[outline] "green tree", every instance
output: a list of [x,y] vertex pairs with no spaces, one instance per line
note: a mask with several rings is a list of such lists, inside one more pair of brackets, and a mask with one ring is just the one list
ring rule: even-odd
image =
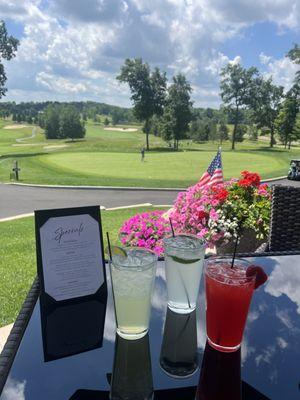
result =
[[176,117],[174,113],[174,111],[171,107],[167,105],[164,110],[164,114],[163,115],[160,119],[159,130],[162,138],[166,141],[170,143],[174,138],[174,133],[176,129]]
[[64,107],[60,109],[59,114],[59,138],[69,138],[73,141],[74,139],[83,138],[85,135],[85,131],[84,122],[81,121],[80,114],[73,106],[69,105]]
[[150,134],[151,134],[155,136],[160,136],[160,117],[156,116],[158,115],[153,115],[153,116],[150,121]]
[[251,101],[251,108],[253,111],[252,115],[253,117],[253,122],[260,128],[265,127],[269,128],[270,134],[270,147],[273,147],[275,143],[275,121],[278,116],[281,103],[283,99],[283,87],[274,85],[271,78],[265,79],[260,76],[255,79],[255,88],[254,94]]
[[162,118],[162,126],[164,126],[164,131],[168,133],[168,138],[172,131],[172,134],[174,149],[178,150],[179,140],[186,138],[190,123],[192,119],[192,103],[190,99],[190,95],[192,88],[184,75],[180,74],[173,77],[173,82],[168,89],[168,93],[166,101],[166,104]]
[[106,117],[104,120],[104,125],[107,126],[108,126],[110,122],[108,118]]
[[243,142],[244,138],[245,133],[246,135],[247,130],[247,126],[243,124],[239,124],[237,127],[236,131],[235,140],[237,142]]
[[112,111],[111,115],[112,121],[112,125],[116,125],[120,123],[121,122],[123,118],[123,114],[121,110],[117,108],[116,108]]
[[212,119],[210,119],[208,124],[209,128],[209,140],[213,141],[214,142],[218,137],[217,126],[216,122]]
[[299,112],[299,105],[297,99],[293,96],[288,96],[283,103],[282,107],[277,118],[275,123],[275,127],[277,131],[281,142],[285,145],[285,149],[288,144],[290,149],[290,147],[293,136],[294,127],[296,122],[297,113]]
[[222,69],[220,86],[221,92],[221,97],[224,103],[233,115],[233,119],[234,127],[232,137],[232,150],[235,150],[235,144],[238,124],[241,122],[241,109],[250,104],[254,89],[254,78],[257,76],[258,72],[256,68],[252,67],[248,69],[243,68],[240,64],[232,64],[230,63]]
[[291,141],[299,141],[300,139],[300,112],[298,112],[296,116],[296,118],[292,134]]
[[248,129],[249,139],[253,141],[257,141],[258,139],[258,127],[254,124],[250,124],[252,125],[249,125]]
[[228,140],[229,138],[228,133],[228,129],[227,124],[223,121],[220,122],[218,129],[218,135],[220,142],[221,145],[224,140]]
[[[298,44],[295,44],[293,48],[290,50],[289,51],[286,56],[293,62],[296,64],[300,65],[300,48]],[[294,81],[294,84],[291,90],[293,91],[297,91],[299,97],[300,87],[300,68],[296,73]]]
[[134,107],[134,114],[140,121],[144,121],[143,131],[146,135],[146,145],[148,151],[149,149],[149,142],[150,120],[153,115],[162,115],[165,102],[166,90],[166,85],[167,81],[165,73],[161,73],[159,69],[155,68],[154,72],[151,72],[148,63],[144,63],[140,57],[135,59],[126,59],[120,73],[117,77],[119,81],[128,84],[131,92],[131,97]]
[[4,60],[8,60],[12,59],[15,55],[19,42],[16,38],[8,35],[5,23],[3,20],[0,20],[0,98],[5,95],[7,90],[4,85],[7,79],[3,63],[1,62]]
[[43,124],[44,126],[46,139],[55,139],[60,137],[60,122],[59,107],[60,106],[51,104],[52,105],[48,105],[44,113],[43,120]]

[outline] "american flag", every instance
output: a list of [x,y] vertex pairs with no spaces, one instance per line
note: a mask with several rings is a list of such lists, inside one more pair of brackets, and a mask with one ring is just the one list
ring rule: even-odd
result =
[[221,183],[223,182],[222,159],[221,161],[221,150],[220,147],[216,155],[209,166],[207,170],[202,176],[199,182],[198,181],[198,186],[200,183],[200,186],[205,185],[211,185]]

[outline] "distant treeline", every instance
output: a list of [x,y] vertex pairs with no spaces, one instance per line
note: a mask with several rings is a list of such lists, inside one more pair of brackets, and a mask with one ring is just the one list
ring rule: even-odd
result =
[[[44,129],[47,138],[79,138],[84,136],[85,130],[81,130],[79,122],[80,120],[84,129],[84,122],[90,119],[96,123],[110,124],[114,125],[119,124],[130,124],[139,122],[134,115],[132,108],[126,108],[100,103],[90,101],[84,102],[48,102],[24,102],[17,104],[14,102],[0,102],[0,118],[12,118],[13,121],[20,123],[24,122],[38,125]],[[229,139],[227,124],[235,123],[232,117],[222,109],[214,109],[209,108],[192,108],[192,115],[190,124],[190,128],[186,135],[186,138],[201,142],[212,140],[217,140],[221,142]],[[251,118],[247,110],[241,110],[241,124],[245,124],[239,130],[237,134],[237,141],[243,141],[243,136],[247,130],[246,125],[251,124]],[[157,119],[155,116],[150,119],[149,124],[150,132],[156,136],[163,136]],[[70,127],[73,118],[75,126]]]
[[102,122],[100,115],[108,116],[113,124],[122,123],[134,123],[138,122],[133,114],[132,109],[105,104],[91,101],[83,102],[53,102],[48,101],[44,102],[22,102],[18,104],[14,102],[0,102],[0,118],[6,118],[11,117],[13,121],[40,124],[41,116],[49,105],[61,107],[71,106],[79,112],[83,120],[91,119],[95,122]]

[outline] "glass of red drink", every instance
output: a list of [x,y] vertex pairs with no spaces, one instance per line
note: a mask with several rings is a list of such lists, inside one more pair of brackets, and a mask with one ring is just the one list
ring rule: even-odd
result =
[[241,345],[244,329],[251,300],[255,284],[256,275],[246,276],[246,269],[251,264],[244,260],[235,259],[233,268],[231,268],[231,259],[220,259],[212,258],[206,261],[205,270],[206,310],[206,324],[208,341],[211,346],[219,351],[228,352],[236,351]]

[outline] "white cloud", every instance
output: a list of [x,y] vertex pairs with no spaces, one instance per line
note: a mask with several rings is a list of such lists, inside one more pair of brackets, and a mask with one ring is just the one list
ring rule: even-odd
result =
[[284,348],[288,347],[288,342],[284,339],[282,337],[278,337],[276,338],[278,346],[282,349],[286,349]]
[[276,59],[263,53],[260,53],[260,59],[261,63],[265,66],[265,75],[268,77],[273,77],[274,83],[278,85],[282,85],[286,91],[290,89],[293,83],[295,77],[295,73],[299,70],[299,66],[296,64],[290,61],[290,59],[286,57],[280,59]]
[[[273,296],[278,297],[282,295],[286,295],[291,301],[297,305],[297,311],[300,315],[300,279],[298,271],[299,256],[286,256],[286,262],[289,268],[282,268],[282,266],[278,264],[274,269],[269,277],[267,282],[264,288],[265,292]],[[283,310],[277,312],[278,317],[289,329],[293,327],[292,321],[291,321],[288,313]]]
[[[128,89],[113,82],[125,57],[140,57],[167,71],[169,76],[180,71],[186,74],[194,89],[193,97],[196,105],[211,106],[218,106],[220,102],[219,91],[219,70],[228,62],[241,62],[240,56],[236,55],[232,59],[218,50],[219,45],[235,37],[242,37],[243,29],[258,22],[269,21],[276,23],[280,30],[289,29],[297,30],[300,22],[300,2],[296,0],[207,0],[119,0],[72,0],[53,0],[47,3],[40,0],[0,0],[0,13],[2,18],[13,20],[24,25],[24,32],[16,58],[7,63],[8,83],[8,100],[18,93],[16,100],[24,100],[37,94],[36,100],[54,98],[67,99],[68,93],[74,99],[97,99],[101,101],[109,101],[115,104],[129,105]],[[289,87],[297,67],[285,58],[278,60],[262,53],[259,58],[266,68],[266,74],[272,74],[276,83]]]
[[25,391],[26,381],[21,382],[15,379],[8,378],[7,382],[4,389],[1,397],[5,400],[25,400]]

